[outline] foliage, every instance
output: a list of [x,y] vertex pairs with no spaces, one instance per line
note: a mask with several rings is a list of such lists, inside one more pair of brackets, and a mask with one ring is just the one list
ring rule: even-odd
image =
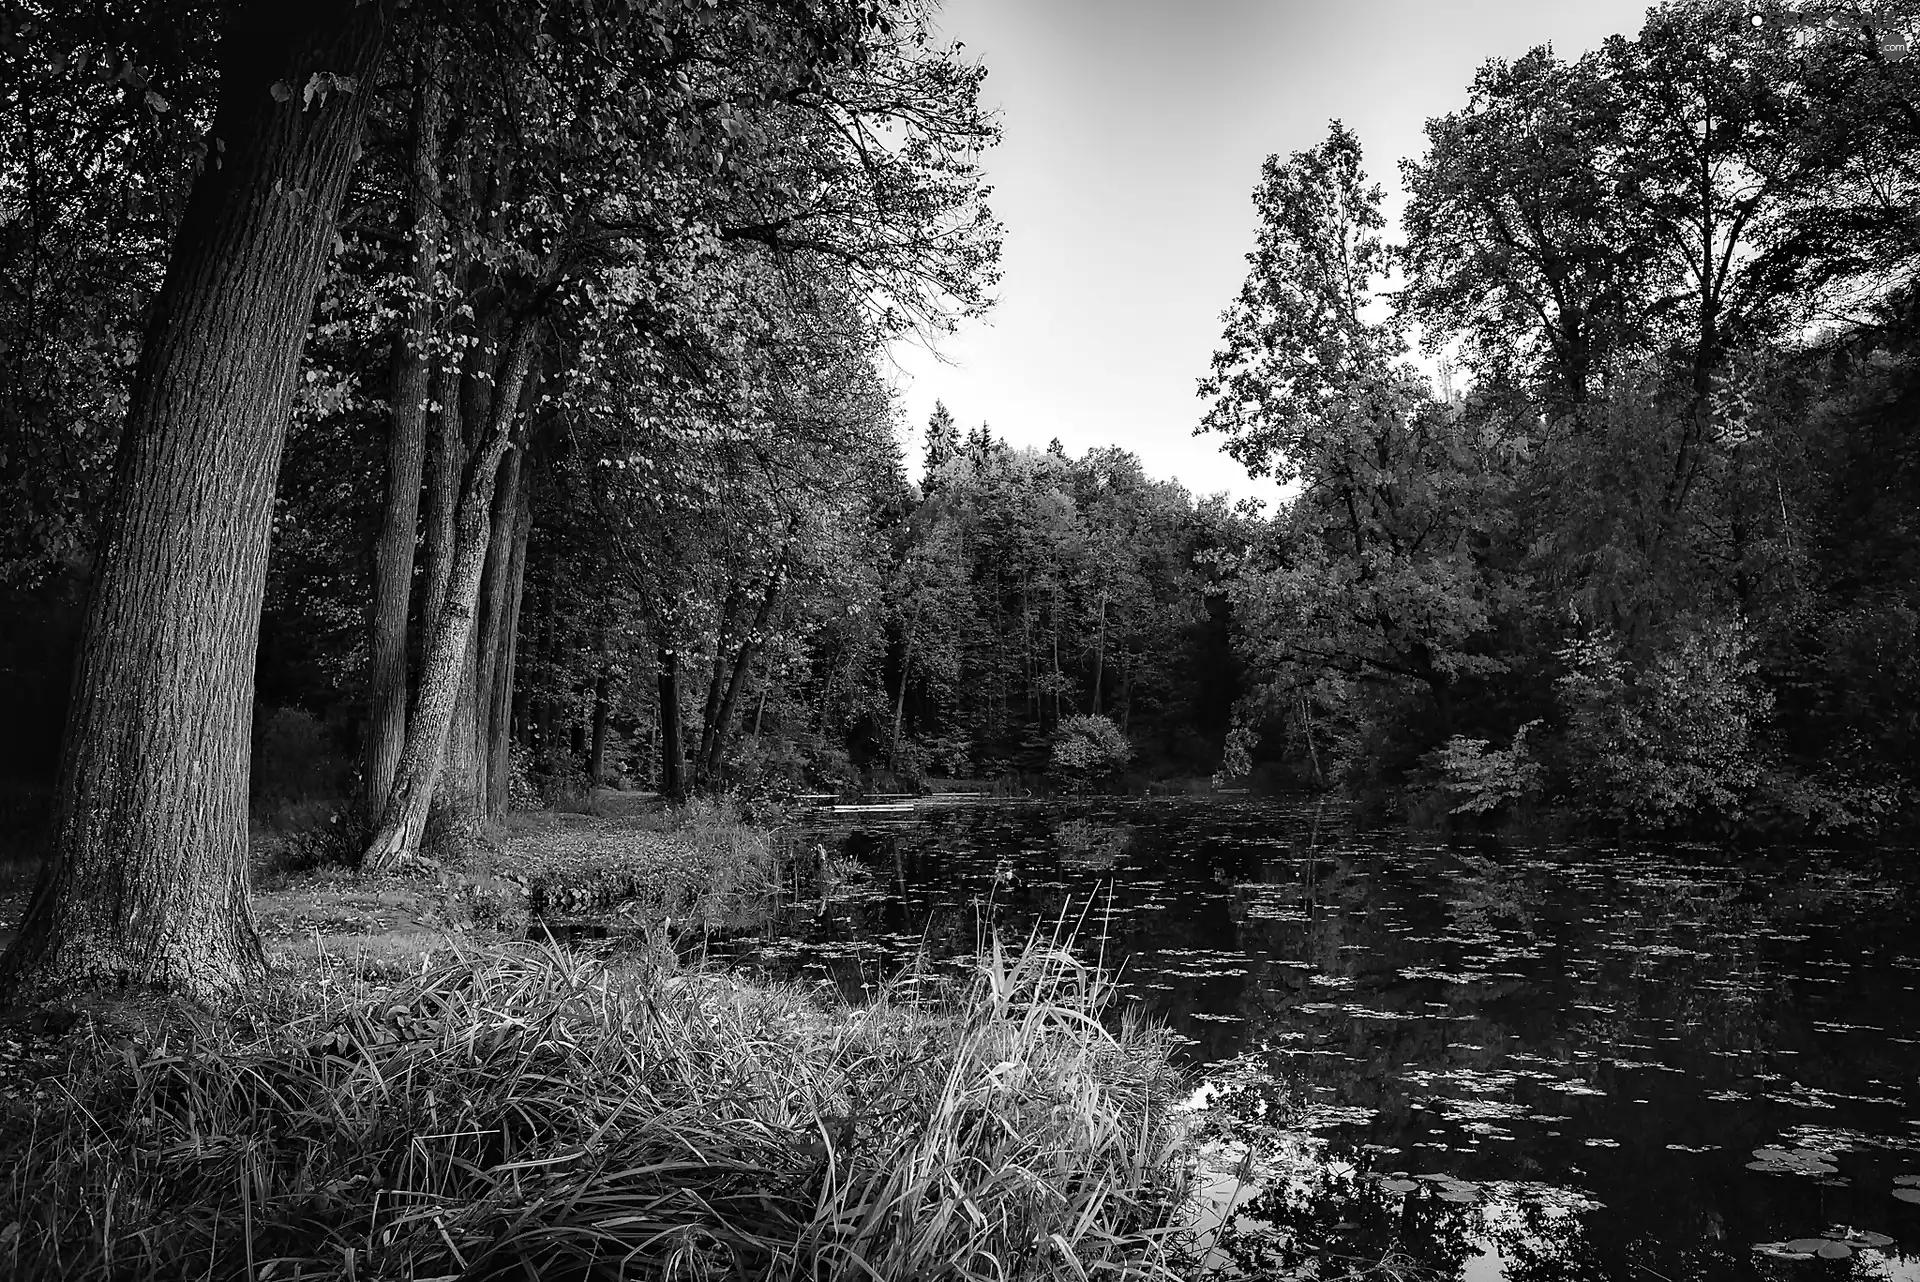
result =
[[1083,713],[1061,723],[1054,735],[1050,761],[1053,773],[1080,786],[1123,769],[1133,757],[1133,748],[1120,729],[1108,717]]
[[1541,787],[1544,772],[1542,764],[1531,755],[1526,742],[1527,734],[1542,723],[1536,720],[1518,728],[1508,748],[1494,750],[1488,740],[1454,736],[1428,757],[1430,766],[1438,773],[1440,788],[1457,799],[1449,813],[1480,815],[1534,796]]
[[1755,734],[1771,712],[1772,696],[1756,679],[1759,666],[1744,630],[1736,622],[1688,621],[1677,628],[1671,643],[1635,665],[1604,636],[1577,639],[1560,653],[1569,670],[1559,683],[1568,721],[1567,744],[1574,758],[1573,783],[1584,804],[1607,819],[1638,827],[1661,829],[1695,816],[1739,820],[1763,774]]
[[1,1246],[11,1275],[83,1278],[351,1272],[358,1276],[579,1275],[616,1261],[627,1271],[729,1270],[778,1279],[838,1275],[1038,1278],[1093,1269],[1123,1277],[1169,1277],[1169,1216],[1180,1195],[1168,1112],[1180,1094],[1167,1035],[1128,1018],[1111,1034],[1098,1018],[1113,992],[1106,978],[1044,944],[1007,952],[995,941],[967,984],[894,988],[869,1005],[845,1006],[809,989],[760,985],[656,962],[619,966],[525,946],[463,956],[390,989],[322,988],[232,1034],[193,1025],[148,1045],[81,1036],[62,1098],[5,1130],[0,1214],[20,1228]]
[[[1831,13],[1788,30],[1722,0],[1685,0],[1651,10],[1642,29],[1569,63],[1545,47],[1483,66],[1459,109],[1428,122],[1425,155],[1406,162],[1405,243],[1387,245],[1378,189],[1366,182],[1358,139],[1336,122],[1320,145],[1264,163],[1249,271],[1202,389],[1204,421],[1252,471],[1295,481],[1299,489],[1232,564],[1228,590],[1248,680],[1228,746],[1234,775],[1277,761],[1300,782],[1337,782],[1384,798],[1438,770],[1470,813],[1510,798],[1500,744],[1522,728],[1541,789],[1612,825],[1867,833],[1912,817],[1914,693],[1905,687],[1920,562],[1912,534],[1915,293],[1911,210],[1920,204],[1915,63],[1882,59],[1870,32]],[[1437,383],[1401,361],[1413,325],[1439,368]],[[1390,299],[1378,291],[1390,262],[1405,274]]]

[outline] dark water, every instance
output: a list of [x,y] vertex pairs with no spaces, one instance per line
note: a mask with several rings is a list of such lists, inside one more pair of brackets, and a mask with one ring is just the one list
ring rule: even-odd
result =
[[[1451,1279],[1920,1278],[1920,1204],[1895,1195],[1920,1185],[1920,948],[1914,859],[1905,853],[1745,864],[1713,847],[1554,848],[1435,844],[1345,830],[1329,810],[1175,802],[1099,808],[999,807],[940,813],[893,827],[824,829],[816,837],[856,875],[826,898],[792,906],[766,935],[730,945],[741,961],[779,971],[825,973],[852,990],[887,973],[925,940],[937,954],[971,951],[983,912],[1013,933],[1085,916],[1080,946],[1124,967],[1126,988],[1180,1032],[1198,1079],[1210,1225],[1231,1222],[1212,1254],[1221,1275],[1287,1276],[1313,1259],[1321,1277],[1393,1252]],[[1782,1259],[1754,1247],[1820,1237],[1848,1244],[1848,1259]]]

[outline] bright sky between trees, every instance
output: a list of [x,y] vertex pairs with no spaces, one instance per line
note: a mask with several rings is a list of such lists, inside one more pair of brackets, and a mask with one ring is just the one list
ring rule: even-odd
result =
[[1490,57],[1514,57],[1545,41],[1572,58],[1616,32],[1637,33],[1647,6],[1635,0],[944,0],[939,30],[989,66],[985,97],[1001,111],[1006,138],[987,161],[996,214],[1007,230],[999,303],[985,320],[967,324],[933,353],[909,344],[896,348],[911,475],[917,478],[925,421],[936,399],[944,400],[965,431],[983,420],[1012,444],[1042,446],[1057,435],[1071,454],[1109,443],[1138,453],[1151,476],[1176,477],[1192,491],[1272,499],[1279,491],[1219,451],[1219,437],[1191,435],[1204,409],[1194,390],[1221,335],[1220,317],[1243,281],[1255,225],[1252,195],[1264,156],[1301,150],[1323,140],[1329,118],[1342,119],[1362,139],[1370,177],[1386,186],[1390,217],[1401,208],[1397,161],[1423,152],[1425,120],[1462,107],[1475,70]]

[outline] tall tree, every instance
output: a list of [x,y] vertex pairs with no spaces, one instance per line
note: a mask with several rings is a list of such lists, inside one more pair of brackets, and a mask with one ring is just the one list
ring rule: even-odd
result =
[[0,991],[13,994],[47,985],[156,983],[209,1001],[240,990],[264,971],[247,898],[246,825],[253,672],[276,473],[307,328],[359,147],[363,93],[387,37],[387,4],[332,0],[292,9],[258,0],[230,10],[220,41],[220,104],[213,128],[216,155],[194,183],[144,343],[115,468],[111,507],[91,594],[59,778],[50,853],[18,938],[0,963]]

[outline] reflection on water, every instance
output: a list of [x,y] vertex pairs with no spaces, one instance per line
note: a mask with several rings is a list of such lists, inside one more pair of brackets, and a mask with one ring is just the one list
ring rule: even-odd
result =
[[982,912],[1012,931],[1079,920],[1083,946],[1124,969],[1125,988],[1175,1026],[1206,1085],[1199,1094],[1213,1223],[1231,1223],[1211,1253],[1220,1273],[1265,1277],[1394,1257],[1463,1279],[1920,1278],[1920,941],[1909,852],[1843,863],[1743,866],[1716,848],[1529,848],[1437,845],[1338,829],[1315,810],[1178,802],[1074,810],[1012,806],[943,813],[894,827],[823,831],[835,867],[855,876],[729,949],[751,965],[824,974],[857,991],[926,942],[937,955],[971,951]]

